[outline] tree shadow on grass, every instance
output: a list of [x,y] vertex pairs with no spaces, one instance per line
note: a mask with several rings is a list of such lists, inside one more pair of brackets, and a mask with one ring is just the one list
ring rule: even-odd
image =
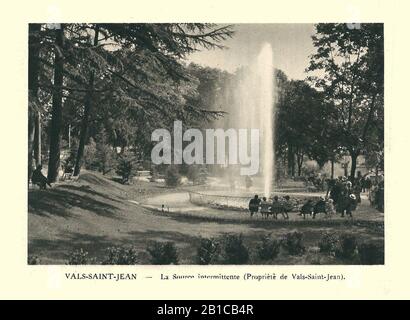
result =
[[171,231],[145,230],[147,231],[131,231],[127,233],[131,236],[130,241],[131,243],[133,239],[139,239],[139,240],[143,239],[143,241],[148,243],[152,241],[172,241],[178,243],[183,243],[188,245],[192,245],[192,243],[198,241],[200,238],[200,236],[194,236],[179,232]]
[[[66,218],[72,216],[71,209],[77,207],[81,209],[86,210],[101,216],[114,218],[117,207],[103,201],[98,200],[90,196],[73,192],[73,191],[66,188],[57,187],[49,190],[32,190],[28,192],[28,207],[30,213],[42,216],[58,216]],[[81,191],[81,189],[76,189]]]
[[101,197],[116,202],[121,202],[121,201],[113,197],[109,196],[105,193],[98,192],[92,189],[90,186],[86,185],[77,186],[73,185],[61,185],[57,188],[63,189],[67,189],[68,191],[81,192],[89,194],[93,196]]

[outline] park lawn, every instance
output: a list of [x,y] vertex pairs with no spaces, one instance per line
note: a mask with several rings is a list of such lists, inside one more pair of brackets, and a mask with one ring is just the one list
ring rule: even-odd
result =
[[[160,193],[175,192],[175,189],[168,189],[156,183],[140,182],[134,185],[122,185],[98,173],[85,171],[77,181],[62,182],[45,191],[41,190],[30,190],[28,196],[28,254],[39,258],[41,264],[66,264],[71,251],[82,248],[98,261],[102,261],[107,248],[113,246],[134,246],[138,252],[138,257],[141,264],[151,264],[146,249],[152,241],[173,241],[177,245],[180,264],[195,264],[196,249],[201,237],[218,237],[228,233],[243,233],[245,244],[251,248],[255,248],[261,236],[267,234],[277,237],[296,230],[296,226],[261,222],[240,223],[221,221],[211,221],[179,216],[168,216],[153,212],[129,201],[134,200],[139,201],[145,197]],[[365,226],[347,225],[322,226],[318,225],[311,226],[307,225],[297,226],[298,231],[304,233],[304,245],[308,247],[316,247],[322,233],[326,231],[340,233],[347,231],[357,234],[361,240],[383,241],[383,233]],[[306,264],[315,262],[305,256],[291,257],[282,252],[275,261],[265,262],[253,261],[257,263],[292,264]],[[324,259],[325,263],[335,263]],[[253,249],[250,256],[254,255]]]

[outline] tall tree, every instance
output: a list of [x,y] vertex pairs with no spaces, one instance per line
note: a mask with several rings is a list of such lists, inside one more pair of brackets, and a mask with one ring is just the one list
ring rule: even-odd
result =
[[[121,88],[112,94],[117,97],[125,95],[129,103],[135,103],[139,106],[142,99],[138,99],[138,95],[148,96],[152,101],[159,100],[155,108],[168,115],[174,112],[171,107],[168,111],[161,100],[165,102],[165,106],[173,104],[169,102],[169,92],[158,99],[158,92],[152,91],[144,82],[148,75],[143,70],[138,59],[130,63],[130,56],[141,57],[145,60],[149,53],[149,59],[155,63],[160,72],[164,71],[171,81],[187,81],[186,71],[180,61],[187,54],[197,50],[197,46],[208,48],[222,48],[219,42],[234,34],[230,26],[217,27],[209,24],[101,24],[99,25],[86,25],[79,28],[88,31],[93,28],[95,34],[93,46],[89,48],[93,53],[92,58],[98,57],[104,60],[102,64],[101,76],[107,81],[113,82],[115,78],[123,83]],[[91,73],[86,100],[81,132],[81,137],[74,174],[78,176],[80,172],[82,155],[87,136],[87,129],[90,123],[92,105],[95,90],[94,85],[94,73]],[[105,50],[98,43],[99,31],[103,36],[103,44],[111,43],[111,50]],[[128,48],[128,55],[117,54],[115,49]],[[146,106],[149,102],[145,99],[142,106]],[[191,109],[192,113],[199,110]],[[123,68],[126,64],[129,68]]]
[[62,123],[63,86],[64,68],[64,25],[62,24],[55,28],[55,42],[54,73],[53,95],[52,100],[52,116],[50,126],[50,148],[49,152],[48,175],[47,177],[49,182],[55,182],[58,177],[58,173],[60,165],[60,134]]
[[286,153],[281,156],[286,156],[288,161],[288,174],[295,175],[295,164],[297,167],[297,175],[300,176],[303,163],[305,156],[311,156],[312,147],[318,142],[319,135],[323,134],[322,104],[319,93],[308,85],[305,81],[297,80],[293,80],[282,84],[279,95],[278,107],[279,111],[278,114],[277,143],[278,147]]
[[345,24],[317,24],[316,29],[316,34],[313,38],[313,43],[317,50],[311,57],[310,65],[307,71],[320,72],[322,76],[311,76],[310,78],[317,88],[323,92],[326,100],[334,105],[338,111],[334,118],[337,124],[337,131],[341,145],[349,152],[351,159],[351,165],[350,178],[354,179],[358,156],[362,153],[365,145],[372,136],[370,130],[377,122],[376,106],[383,108],[383,28],[382,24],[361,24],[359,29],[353,29]]
[[[190,120],[217,113],[202,107],[195,98],[198,82],[188,73],[182,59],[199,48],[222,48],[220,42],[233,34],[231,26],[221,26],[205,24],[66,24],[57,30],[50,25],[44,24],[38,37],[34,39],[40,47],[40,73],[38,82],[40,101],[37,105],[42,114],[42,119],[47,125],[47,130],[43,130],[43,141],[49,144],[49,167],[48,178],[51,182],[57,179],[60,161],[61,136],[65,136],[69,125],[75,140],[79,137],[82,143],[77,153],[76,174],[80,171],[83,146],[87,143],[89,136],[95,137],[99,131],[105,128],[113,145],[119,144],[123,147],[130,144],[149,150],[149,136],[144,128],[156,128],[160,125],[168,126],[177,117]],[[29,158],[31,162],[35,141],[34,132],[40,136],[41,130],[36,130],[35,112],[30,112],[29,117]],[[33,107],[35,101],[30,98],[29,104]],[[143,141],[142,145],[138,145],[135,141]],[[34,77],[34,73],[30,71],[30,77]]]
[[28,115],[28,179],[30,180],[32,172],[33,148],[36,155],[37,165],[38,163],[38,154],[40,146],[39,139],[39,104],[38,100],[39,88],[39,54],[40,50],[39,41],[39,35],[41,28],[41,24],[29,24],[29,50],[28,73],[29,104]]
[[[89,78],[88,89],[85,96],[84,111],[81,128],[79,144],[76,161],[74,171],[74,176],[79,175],[84,153],[84,149],[86,142],[88,130],[89,123],[89,119],[92,112],[94,101],[94,81],[95,75],[94,70],[91,70]],[[94,35],[93,46],[96,47],[98,46],[99,31],[99,27],[100,26],[96,25],[94,31]]]

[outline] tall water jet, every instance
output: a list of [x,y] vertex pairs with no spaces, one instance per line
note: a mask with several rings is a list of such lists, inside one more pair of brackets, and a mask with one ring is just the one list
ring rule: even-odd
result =
[[247,67],[239,69],[236,75],[238,79],[236,90],[236,101],[234,106],[232,106],[232,110],[228,110],[230,114],[230,120],[228,126],[233,128],[259,129],[260,137],[260,170],[262,177],[263,185],[259,185],[263,190],[264,196],[270,196],[271,194],[274,182],[274,134],[275,130],[274,95],[274,81],[273,52],[270,44],[265,43],[262,47],[258,55],[253,57]]
[[272,186],[274,182],[274,128],[274,114],[273,85],[274,78],[273,73],[273,56],[272,49],[270,44],[264,44],[257,60],[257,74],[259,78],[259,88],[257,93],[260,97],[258,106],[262,132],[262,172],[264,179],[264,195],[269,196],[272,190]]

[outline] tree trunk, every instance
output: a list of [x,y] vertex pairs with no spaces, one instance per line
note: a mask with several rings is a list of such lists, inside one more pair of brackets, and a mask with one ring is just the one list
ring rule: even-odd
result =
[[376,181],[378,184],[379,180],[379,167],[380,166],[376,165],[376,173],[375,171],[376,177]]
[[41,165],[42,161],[41,160],[41,113],[38,111],[36,115],[35,122],[35,128],[34,147],[34,155],[36,166]]
[[33,112],[29,110],[28,119],[28,181],[30,181],[33,170],[33,149],[34,145],[35,127],[35,117]]
[[332,158],[331,163],[331,179],[334,179],[334,161]]
[[[38,34],[41,30],[41,24],[29,24],[29,50],[28,73],[28,79],[29,99],[33,99],[37,105],[38,99],[38,91],[39,55],[39,44],[40,42],[37,38]],[[35,142],[36,112],[33,108],[33,106],[29,106],[28,115],[28,182],[31,178],[33,167],[32,163],[33,157],[33,151]]]
[[352,152],[350,153],[351,159],[351,164],[350,179],[352,182],[354,181],[356,169],[357,163],[358,152]]
[[298,176],[301,176],[301,172],[303,163],[303,153],[301,154],[297,153],[297,158],[298,172]]
[[[82,165],[85,145],[87,139],[90,117],[93,107],[94,80],[95,75],[93,71],[91,71],[89,81],[88,91],[85,98],[84,108],[85,108],[80,131],[80,139],[77,154],[75,166],[73,175],[77,177],[80,173]],[[95,30],[94,41],[94,46],[98,46],[98,40],[99,30],[97,25]]]
[[71,124],[69,124],[68,127],[68,149],[71,150]]
[[293,149],[291,145],[288,145],[287,160],[288,158],[288,175],[293,176],[295,175],[295,165]]
[[90,91],[86,95],[84,106],[85,108],[81,126],[80,133],[80,137],[75,166],[73,176],[79,176],[82,165],[85,145],[87,137],[89,121],[91,111],[92,107],[92,91],[94,81],[94,77],[93,72],[90,77],[89,87]]
[[48,178],[48,182],[55,182],[58,177],[58,173],[60,165],[60,134],[62,122],[62,99],[63,97],[62,92],[63,78],[64,58],[62,54],[62,49],[64,45],[64,28],[62,23],[60,28],[55,30],[56,36],[55,44],[60,50],[55,50],[54,73],[54,83],[52,103],[52,115],[50,127],[50,147],[49,151]]

